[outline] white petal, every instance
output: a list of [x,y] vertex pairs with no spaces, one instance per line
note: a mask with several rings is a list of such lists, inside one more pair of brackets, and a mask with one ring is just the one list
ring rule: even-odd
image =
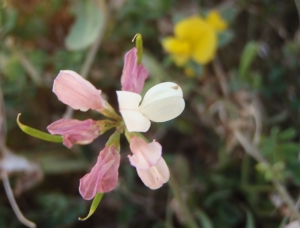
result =
[[151,122],[142,114],[138,111],[130,110],[120,110],[120,112],[122,116],[127,129],[130,132],[146,132],[150,128]]
[[181,89],[176,83],[170,82],[164,82],[152,87],[147,91],[145,95],[142,103],[140,107],[142,108],[146,107],[159,100],[169,97],[183,97],[183,94]]
[[185,105],[183,98],[175,97],[170,97],[158,101],[140,110],[143,115],[152,121],[157,122],[164,122],[175,118],[181,114],[184,109]]
[[147,132],[150,127],[151,123],[144,115],[139,112],[138,107],[139,104],[141,100],[141,96],[138,94],[132,92],[124,91],[117,91],[118,100],[119,104],[119,109],[125,123],[126,127],[129,132]]
[[125,91],[116,91],[118,99],[119,107],[120,110],[138,110],[138,107],[141,100],[141,96],[139,94],[131,92]]
[[140,107],[140,112],[149,119],[155,122],[164,122],[172,119],[176,117],[181,114],[184,109],[185,105],[181,88],[177,84],[170,82],[166,82],[157,85],[151,88],[146,94],[142,103]]

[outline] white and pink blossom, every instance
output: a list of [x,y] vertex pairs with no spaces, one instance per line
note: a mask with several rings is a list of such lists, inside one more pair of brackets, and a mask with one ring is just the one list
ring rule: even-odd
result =
[[172,119],[176,117],[181,114],[185,107],[185,103],[183,97],[182,89],[176,83],[170,82],[165,82],[157,85],[151,88],[147,91],[141,104],[139,105],[142,98],[139,94],[131,92],[125,91],[117,91],[117,95],[119,104],[119,109],[124,121],[127,128],[129,132],[147,132],[151,124],[150,120],[154,122],[164,122]]
[[129,155],[128,157],[132,166],[136,167],[137,172],[140,178],[146,186],[152,189],[156,189],[161,187],[165,183],[169,180],[170,175],[168,167],[164,160],[161,156],[162,152],[162,148],[160,144],[154,141],[148,144],[144,139],[134,136],[130,138],[130,148],[133,154],[132,156]]

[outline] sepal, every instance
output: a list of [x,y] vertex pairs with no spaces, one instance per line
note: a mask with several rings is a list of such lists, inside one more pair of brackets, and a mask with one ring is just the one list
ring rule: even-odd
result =
[[104,194],[105,193],[97,193],[93,200],[93,201],[90,208],[89,212],[87,216],[83,218],[79,217],[78,220],[83,221],[87,220],[92,214],[93,216],[93,214],[97,208]]
[[60,143],[64,142],[63,141],[63,137],[62,136],[52,135],[38,130],[30,127],[21,123],[19,119],[21,114],[18,114],[17,121],[17,123],[21,130],[25,133],[36,138],[51,142]]
[[143,46],[142,35],[139,33],[137,33],[133,39],[133,42],[135,39],[136,43],[137,53],[138,58],[137,62],[138,66],[142,61],[143,50]]

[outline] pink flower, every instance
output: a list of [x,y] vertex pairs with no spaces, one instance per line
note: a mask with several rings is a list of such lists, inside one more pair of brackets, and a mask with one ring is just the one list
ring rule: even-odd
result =
[[138,59],[137,54],[137,48],[133,48],[125,54],[125,57],[123,70],[121,78],[122,91],[128,91],[140,94],[142,90],[143,89],[145,80],[148,78],[148,72],[146,68],[144,67],[142,63],[138,65],[137,63]]
[[118,150],[115,146],[108,146],[103,149],[100,153],[98,157],[96,165],[92,168],[91,172],[87,174],[83,177],[80,180],[79,192],[85,200],[89,200],[93,198],[98,193],[102,193],[112,191],[116,186],[118,179],[118,170],[120,163],[120,154]]
[[96,138],[100,135],[100,127],[97,123],[97,121],[92,121],[94,120],[89,119],[82,121],[77,120],[73,119],[70,120],[66,119],[61,119],[59,120],[54,122],[47,127],[47,129],[51,134],[55,134],[62,135],[63,137],[63,143],[66,147],[71,148],[75,143],[80,144],[86,144],[90,143]]
[[[101,96],[101,90],[97,90],[92,84],[73,71],[67,70],[62,70],[58,75],[54,81],[53,87],[53,91],[57,96],[60,101],[68,105],[74,109],[78,109],[82,111],[86,111],[90,109],[96,110],[100,112],[104,112],[110,109],[108,104]],[[87,144],[93,141],[97,137],[101,134],[101,130],[97,122],[90,119],[84,121],[74,120],[61,119],[47,126],[48,131],[52,134],[57,134],[63,136],[63,143],[66,147],[71,148],[75,143],[82,144]]]
[[164,160],[161,156],[162,152],[162,148],[160,144],[154,141],[148,144],[141,138],[134,136],[130,140],[130,148],[133,154],[132,156],[128,156],[132,166],[136,167],[137,172],[140,178],[146,186],[152,189],[156,189],[161,187],[165,183],[169,180],[170,175],[168,167]]
[[54,81],[53,87],[53,91],[57,96],[60,101],[71,107],[76,110],[86,111],[89,109],[100,111],[106,107],[106,102],[101,96],[101,90],[97,90],[92,84],[80,76],[80,75],[73,71],[67,70],[62,70],[58,75]]

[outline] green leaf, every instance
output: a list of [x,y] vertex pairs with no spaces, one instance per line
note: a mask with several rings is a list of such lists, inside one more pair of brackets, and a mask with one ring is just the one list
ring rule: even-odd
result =
[[280,133],[278,136],[279,139],[284,141],[285,140],[289,140],[293,139],[296,135],[296,130],[293,128],[289,128],[281,132]]
[[90,210],[87,216],[83,218],[79,217],[78,219],[81,221],[85,221],[87,219],[94,213],[98,206],[104,194],[105,193],[97,193],[93,200],[92,204],[90,208]]
[[62,143],[63,141],[63,140],[62,136],[54,135],[49,134],[35,129],[30,127],[23,124],[19,121],[19,118],[21,114],[19,114],[17,118],[17,123],[20,128],[23,132],[36,138],[38,138],[46,141],[58,143]]
[[1,9],[0,12],[0,35],[3,35],[7,33],[12,30],[15,26],[18,18],[18,14],[16,10],[10,7],[6,7],[6,9],[5,10]]
[[284,217],[281,222],[278,228],[284,228],[285,226],[288,222],[289,218],[288,217]]
[[253,41],[247,43],[243,51],[239,68],[239,77],[243,78],[241,79],[245,79],[247,78],[247,74],[249,70],[249,68],[251,64],[257,55],[258,48],[259,46],[257,42],[253,42]]
[[290,142],[288,143],[282,143],[279,145],[278,146],[278,150],[285,154],[290,153],[292,153],[296,158],[300,149],[300,146],[296,143]]
[[65,42],[67,49],[72,51],[76,50],[80,50],[86,48],[93,43],[96,39],[104,23],[104,19],[103,15],[100,10],[95,1],[85,1],[81,0],[79,1],[75,1],[75,13],[76,21],[71,28],[70,32],[66,38]]
[[247,209],[246,212],[247,219],[246,224],[246,228],[255,228],[255,225],[252,213]]
[[211,220],[203,210],[198,209],[196,213],[197,217],[201,224],[201,227],[204,228],[212,228],[214,227],[212,222]]

